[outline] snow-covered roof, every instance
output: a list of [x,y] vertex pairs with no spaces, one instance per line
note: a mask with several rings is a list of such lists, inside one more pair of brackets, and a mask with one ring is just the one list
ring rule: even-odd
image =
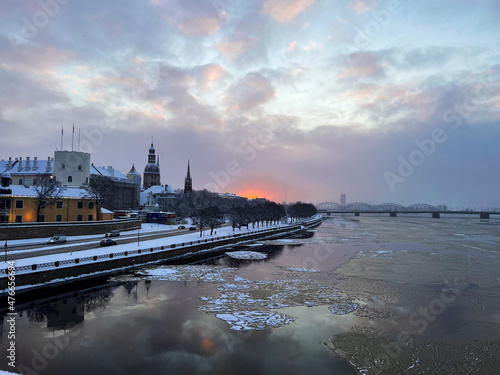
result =
[[101,213],[105,214],[114,213],[114,212],[105,208],[101,208]]
[[140,175],[135,168],[135,165],[133,165],[131,169],[128,173],[129,174],[135,174],[140,176]]
[[90,175],[100,175],[110,177],[117,179],[124,179],[129,180],[128,177],[119,171],[115,169],[110,166],[106,167],[97,167],[93,165],[91,165]]
[[[10,185],[8,189],[11,189],[12,193],[11,195],[23,197],[38,197],[38,194],[32,185],[31,187],[26,187],[22,185]],[[83,198],[87,196],[87,192],[83,189],[75,187],[65,187],[61,195],[61,198]]]
[[[50,163],[48,160],[36,160],[37,168],[35,169],[35,160],[30,158],[28,168],[26,159],[18,160],[16,164],[16,160],[11,160],[11,169],[7,169],[9,165],[9,160],[0,160],[0,173],[7,171],[12,175],[21,174],[25,175],[28,174],[32,175],[43,174],[53,174],[54,162],[51,157]],[[49,163],[49,169],[47,171],[47,164]]]
[[140,205],[144,205],[150,192],[155,195],[157,194],[161,194],[165,193],[170,194],[174,194],[175,190],[170,186],[156,185],[154,185],[140,193]]

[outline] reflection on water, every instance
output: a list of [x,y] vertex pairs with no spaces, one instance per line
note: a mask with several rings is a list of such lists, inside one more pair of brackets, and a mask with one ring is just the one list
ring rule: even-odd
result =
[[[478,372],[491,375],[500,364],[497,355],[500,338],[499,226],[471,220],[369,217],[350,218],[330,217],[313,232],[299,238],[259,242],[233,249],[257,251],[267,254],[267,259],[256,261],[233,259],[221,252],[209,259],[198,259],[191,265],[156,265],[104,279],[95,279],[62,288],[48,288],[20,298],[16,328],[17,372],[33,374],[161,374],[165,373],[208,374],[325,374],[382,373],[451,373]],[[8,346],[6,317],[4,315],[0,348],[5,352]],[[0,362],[0,369],[9,370],[5,362]]]
[[[324,303],[313,303],[314,299],[325,298],[314,294],[321,291],[318,283],[309,279],[310,272],[303,267],[302,260],[307,254],[308,240],[315,241],[315,233],[310,233],[298,239],[302,244],[267,245],[262,243],[247,249],[267,253],[267,259],[256,262],[234,259],[220,255],[214,259],[197,261],[197,265],[161,266],[147,267],[132,273],[114,276],[107,284],[93,286],[74,295],[69,292],[37,301],[35,297],[26,303],[17,320],[17,363],[22,366],[17,371],[34,371],[41,374],[159,374],[163,373],[222,374],[259,374],[274,373],[301,374],[306,372],[350,374],[355,372],[347,362],[334,356],[322,342],[329,340],[324,328],[329,326],[330,334],[336,332],[334,315],[326,308],[311,315],[312,308],[293,310],[296,306],[307,306],[307,292],[312,306]],[[234,316],[265,314],[258,328],[243,332],[236,331],[228,316],[225,321],[216,315],[229,312],[225,309],[218,312],[212,311],[222,299],[223,293],[232,293],[231,285],[243,285],[248,289],[243,294],[250,296],[246,301],[241,300],[242,309],[232,311]],[[284,329],[273,323],[273,317],[288,317],[286,322],[301,321]],[[291,312],[286,313],[276,308],[290,306]],[[250,298],[256,303],[267,304],[258,308],[251,303]],[[307,336],[297,332],[306,329]]]

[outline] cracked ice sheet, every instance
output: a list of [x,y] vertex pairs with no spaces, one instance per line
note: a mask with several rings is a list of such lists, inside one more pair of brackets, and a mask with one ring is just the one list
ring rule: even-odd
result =
[[137,276],[127,275],[119,276],[111,279],[113,280],[122,281],[139,281],[144,279],[151,280],[180,281],[194,281],[201,282],[222,283],[226,281],[222,276],[226,273],[230,273],[235,272],[236,268],[218,266],[202,265],[178,265],[174,266],[157,266],[149,268],[143,268],[135,274]]
[[203,296],[199,298],[206,303],[199,309],[212,314],[218,318],[227,322],[233,330],[243,331],[250,330],[263,330],[269,328],[276,328],[294,321],[292,317],[271,310],[293,306],[301,306],[340,305],[344,314],[354,311],[357,306],[347,299],[345,295],[339,293],[337,289],[321,285],[311,280],[293,279],[283,279],[271,281],[251,281],[235,275],[233,283],[224,283],[218,289],[222,294],[217,298]]

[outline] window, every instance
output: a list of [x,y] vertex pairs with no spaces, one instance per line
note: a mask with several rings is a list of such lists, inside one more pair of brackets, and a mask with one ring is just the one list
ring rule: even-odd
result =
[[83,221],[83,215],[77,215],[77,221]]
[[93,214],[89,214],[88,217],[88,221],[93,221]]
[[89,202],[88,205],[89,210],[90,209],[94,209],[94,202]]
[[37,178],[33,179],[33,185],[37,185],[37,179],[35,179]]
[[72,176],[68,176],[68,182],[72,182]]
[[16,209],[20,209],[24,208],[24,201],[22,200],[16,200]]
[[58,209],[62,209],[63,207],[63,202],[61,201],[57,201],[56,204],[56,208]]
[[23,178],[19,179],[19,185],[23,185],[23,179],[21,179]]
[[11,204],[10,199],[0,199],[0,209],[3,209],[10,210]]
[[62,216],[63,215],[60,214],[56,215],[56,220],[57,222],[61,222],[62,220]]
[[82,171],[82,165],[79,165],[78,167],[78,171]]
[[15,220],[16,223],[21,223],[23,222],[22,215],[16,215]]
[[41,222],[45,222],[45,215],[39,215],[38,217],[38,221]]
[[90,183],[89,182],[89,178],[87,176],[86,178],[86,184]]
[[83,203],[84,203],[83,201],[79,201],[77,204],[77,208],[79,209],[83,209]]
[[61,169],[64,170],[65,169],[65,165],[63,162],[61,165]]

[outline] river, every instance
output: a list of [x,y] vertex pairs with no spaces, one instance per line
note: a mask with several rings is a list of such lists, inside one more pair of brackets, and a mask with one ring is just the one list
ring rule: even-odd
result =
[[[497,354],[500,350],[500,221],[458,217],[435,219],[417,216],[385,217],[380,216],[338,217],[326,217],[321,226],[299,238],[259,242],[244,249],[265,253],[268,259],[259,261],[237,260],[222,254],[185,265],[156,265],[129,272],[56,288],[45,288],[25,298],[18,306],[15,343],[17,372],[29,374],[104,374],[108,375],[145,374],[380,374],[471,373],[494,374],[500,365]],[[8,316],[3,315],[1,353],[8,353]],[[0,369],[16,372],[7,365],[8,359],[0,359]]]

